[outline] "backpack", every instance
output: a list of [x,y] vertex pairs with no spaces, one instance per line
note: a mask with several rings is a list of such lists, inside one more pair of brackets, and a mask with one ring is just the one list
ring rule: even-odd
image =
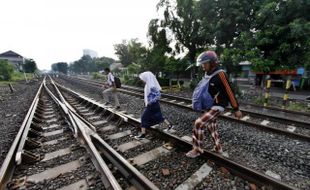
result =
[[119,78],[114,76],[114,81],[116,89],[117,88],[121,88],[121,82]]
[[214,100],[210,94],[208,90],[209,86],[209,81],[210,83],[211,78],[220,72],[224,71],[220,69],[220,70],[214,72],[212,75],[208,76],[209,75],[204,76],[202,80],[199,82],[197,86],[194,90],[192,97],[192,108],[196,111],[200,111],[204,110],[209,109],[213,106]]

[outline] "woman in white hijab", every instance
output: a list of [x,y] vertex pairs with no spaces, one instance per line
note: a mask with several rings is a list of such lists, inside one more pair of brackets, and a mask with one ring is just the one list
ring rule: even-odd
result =
[[141,134],[137,136],[134,137],[139,140],[145,138],[146,130],[146,128],[148,128],[159,123],[163,123],[163,122],[168,126],[168,130],[172,129],[172,125],[168,122],[168,120],[163,118],[160,107],[159,102],[160,96],[161,96],[160,92],[161,88],[156,78],[152,72],[148,71],[147,71],[140,74],[139,77],[145,84],[144,91],[144,100],[146,108],[145,109],[141,117]]

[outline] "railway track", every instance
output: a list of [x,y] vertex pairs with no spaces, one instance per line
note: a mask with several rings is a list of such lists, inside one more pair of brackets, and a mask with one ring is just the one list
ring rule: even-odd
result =
[[[295,188],[287,185],[259,172],[243,166],[215,153],[209,151],[205,151],[204,155],[199,159],[195,161],[184,157],[184,153],[191,148],[191,144],[186,136],[182,138],[166,133],[154,126],[148,140],[136,141],[132,136],[140,125],[140,119],[123,111],[116,111],[113,107],[109,107],[88,98],[71,90],[61,87],[64,92],[65,97],[76,110],[87,120],[95,126],[98,134],[127,160],[138,169],[161,189],[185,189],[197,186],[201,188],[207,188],[208,186],[202,182],[212,173],[212,175],[225,176],[234,180],[244,187],[248,185],[256,186],[260,188],[287,189]],[[216,185],[211,176],[209,185]],[[179,168],[187,173],[182,175],[176,168]],[[182,168],[188,168],[191,172],[185,171]],[[161,163],[166,166],[160,167]],[[242,179],[235,177],[239,175]]]
[[[307,153],[309,149],[308,141],[302,138],[297,138],[287,137],[287,135],[271,133],[269,130],[261,130],[258,128],[249,128],[248,124],[233,120],[228,120],[223,117],[220,121],[220,135],[224,143],[224,150],[227,150],[230,159],[243,165],[261,172],[275,177],[285,182],[303,189],[307,189],[310,187],[308,174],[310,154]],[[183,108],[164,103],[163,105],[163,112],[175,125],[175,131],[171,131],[172,134],[179,137],[187,136],[191,136],[192,123],[200,114],[189,110],[189,108]],[[75,80],[69,80],[67,78],[59,80],[61,83],[84,94],[99,102],[103,103],[100,93],[103,90],[97,85]],[[132,94],[120,93],[120,101],[122,110],[126,110],[135,117],[139,119],[143,106],[142,96]],[[205,144],[208,149],[212,148],[210,139],[206,138]],[[171,118],[169,115],[173,115]]]
[[[133,186],[138,189],[158,189],[148,178],[152,179],[156,185],[166,189],[184,189],[198,186],[198,188],[216,187],[217,183],[222,183],[226,178],[237,182],[231,183],[242,188],[250,185],[264,189],[268,188],[279,189],[295,189],[295,188],[230,160],[207,150],[200,159],[196,160],[181,159],[184,152],[190,149],[191,145],[186,136],[180,138],[172,134],[164,133],[158,129],[154,128],[149,140],[144,141],[137,141],[130,137],[131,131],[135,127],[140,125],[139,118],[130,115],[99,104],[67,89],[62,88],[66,93],[64,98],[58,89],[53,87],[53,83],[48,85],[43,83],[28,113],[24,123],[15,141],[1,170],[1,187],[5,186],[11,189],[23,188],[32,189],[42,189],[48,185],[51,189],[76,189],[101,188],[112,189],[129,188]],[[175,172],[174,168],[184,168],[188,170],[185,176]],[[217,181],[220,176],[224,176],[221,181]],[[209,183],[202,183],[207,178]],[[164,167],[158,166],[164,162]],[[139,169],[138,172],[133,166]],[[119,154],[114,149],[118,150]]]
[[[257,106],[253,104],[245,104],[243,107],[241,104],[240,108],[243,113],[243,118],[239,121],[235,118],[233,116],[230,109],[227,109],[220,117],[245,124],[249,126],[255,127],[259,129],[270,131],[277,133],[286,135],[291,137],[305,140],[310,141],[310,115],[309,113],[289,111],[287,110],[282,110],[275,108],[265,108],[261,106]],[[178,96],[175,96],[163,93],[161,101],[171,105],[180,107],[192,110],[191,103],[191,99]],[[120,92],[138,96],[143,97],[143,89],[135,87],[128,86],[124,86],[119,90]],[[100,87],[101,85],[99,82],[87,80],[86,79],[74,78],[95,86]]]
[[[95,128],[79,115],[76,112],[64,99],[57,88],[50,90],[46,85],[44,79],[22,125],[10,149],[0,170],[0,189],[121,189],[125,188],[150,189],[157,189],[154,185],[145,178],[133,167],[122,163],[128,163],[123,160],[114,158],[114,163],[101,155],[108,155],[101,152],[106,152],[111,149],[98,135],[95,131]],[[126,181],[125,178],[117,167],[121,165],[122,169],[123,174],[130,175],[130,180]],[[109,156],[114,155],[109,151]],[[55,96],[56,92],[59,95]]]

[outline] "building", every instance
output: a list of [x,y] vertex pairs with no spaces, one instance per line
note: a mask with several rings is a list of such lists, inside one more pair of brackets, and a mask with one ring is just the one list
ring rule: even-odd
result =
[[255,77],[255,72],[254,74],[251,70],[251,62],[247,61],[242,61],[244,62],[240,62],[239,64],[241,67],[242,73],[242,77],[247,78],[251,78]]
[[14,67],[18,70],[23,70],[24,58],[24,57],[18,54],[13,51],[10,50],[6,52],[0,54],[0,59],[5,60],[7,60],[10,64],[14,65]]
[[87,55],[91,57],[91,58],[95,58],[98,57],[97,52],[93,50],[89,49],[83,49],[83,56]]
[[266,81],[265,80],[267,76],[271,78],[272,80],[272,85],[274,86],[281,87],[285,87],[285,83],[289,78],[291,80],[294,87],[295,88],[296,87],[300,89],[309,89],[310,87],[310,71],[307,71],[305,68],[301,67],[296,67],[295,69],[287,70],[277,70],[269,72],[255,72],[251,71],[251,62],[247,61],[246,61],[238,63],[240,64],[242,72],[240,77],[245,78],[251,83],[255,83],[257,85],[263,85],[262,81]]

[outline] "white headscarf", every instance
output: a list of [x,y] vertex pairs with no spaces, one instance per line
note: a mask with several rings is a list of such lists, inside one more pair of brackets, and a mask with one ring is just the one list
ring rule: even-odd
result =
[[148,104],[148,100],[147,98],[150,92],[151,92],[151,88],[155,88],[154,87],[159,91],[161,90],[161,88],[156,78],[152,72],[148,71],[141,73],[139,76],[140,79],[145,82],[144,93],[144,99],[146,107]]

